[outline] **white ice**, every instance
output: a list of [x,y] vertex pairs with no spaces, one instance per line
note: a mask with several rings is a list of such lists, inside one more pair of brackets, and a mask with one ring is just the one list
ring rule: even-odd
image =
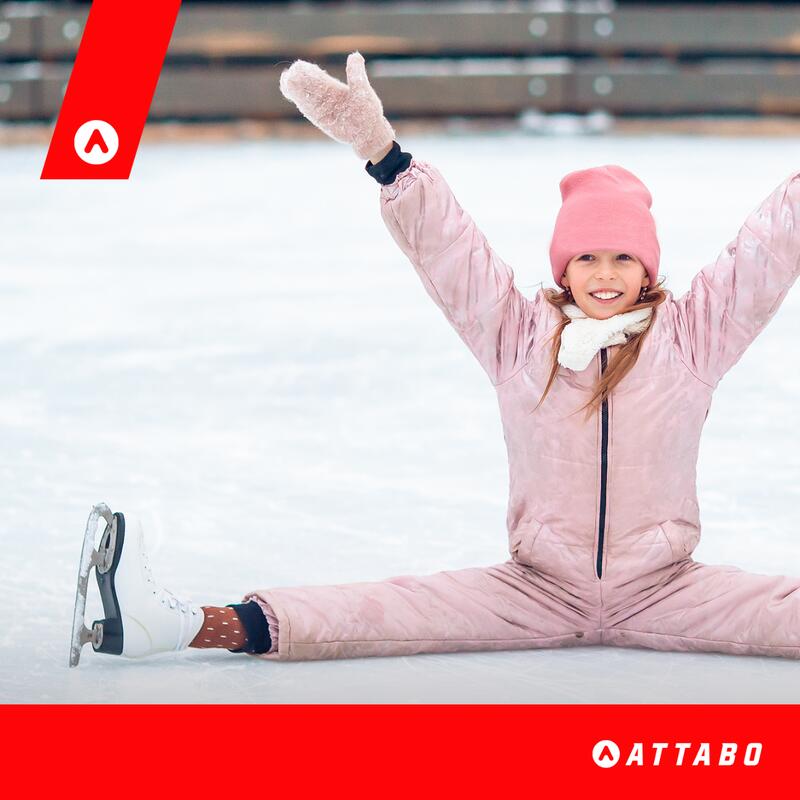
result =
[[[495,394],[486,376],[431,300],[379,218],[377,185],[347,146],[320,140],[143,145],[130,182],[41,182],[44,148],[25,146],[1,149],[2,213],[0,217],[0,554],[0,700],[4,702],[800,702],[800,660],[598,647],[280,663],[219,651],[193,650],[136,662],[84,652],[78,669],[67,669],[72,608],[83,527],[94,502],[143,515],[152,534],[154,574],[167,588],[205,604],[237,602],[245,591],[276,586],[351,582],[496,563],[508,558],[505,525],[507,464]],[[529,296],[552,281],[546,249],[560,202],[558,180],[571,169],[618,162],[641,176],[653,194],[667,284],[677,297],[736,234],[746,215],[800,164],[796,139],[694,138],[690,136],[547,136],[501,134],[398,136],[407,151],[438,166]],[[703,534],[694,558],[760,572],[800,575],[800,374],[797,369],[800,284],[717,390],[702,441],[698,475]],[[87,619],[102,615],[93,578]]]

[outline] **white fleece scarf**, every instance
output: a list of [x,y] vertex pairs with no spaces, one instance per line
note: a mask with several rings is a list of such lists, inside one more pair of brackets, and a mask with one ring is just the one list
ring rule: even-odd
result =
[[559,364],[575,371],[581,371],[586,368],[599,350],[606,346],[625,343],[627,339],[626,333],[642,332],[647,326],[652,312],[652,306],[618,314],[606,319],[589,318],[576,304],[568,304],[560,308],[572,321],[564,327],[561,336],[561,343],[558,356]]

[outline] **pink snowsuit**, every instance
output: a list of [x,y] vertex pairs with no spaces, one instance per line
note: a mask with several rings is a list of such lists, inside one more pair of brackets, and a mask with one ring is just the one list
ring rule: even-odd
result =
[[690,290],[676,301],[671,295],[658,307],[636,364],[587,422],[582,407],[607,363],[606,348],[581,373],[560,367],[549,395],[534,414],[551,369],[551,335],[562,314],[539,293],[529,300],[514,287],[512,269],[497,256],[435,167],[416,159],[380,192],[381,213],[389,230],[418,273],[426,289],[485,370],[496,389],[509,457],[510,491],[507,520],[511,559],[497,565],[343,585],[275,588],[247,593],[268,613],[274,646],[265,658],[287,660],[399,655],[429,652],[524,649],[598,644],[800,658],[800,578],[752,574],[729,565],[704,565],[691,558],[701,533],[696,492],[696,464],[701,433],[717,383],[771,319],[800,270],[800,172],[790,176],[749,215],[735,239],[693,279]]

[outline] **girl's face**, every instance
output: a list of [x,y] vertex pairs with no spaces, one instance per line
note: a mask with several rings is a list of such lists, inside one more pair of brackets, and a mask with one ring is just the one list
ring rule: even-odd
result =
[[[637,301],[641,288],[649,284],[649,277],[642,263],[634,255],[606,250],[599,250],[576,255],[570,260],[561,282],[570,288],[575,302],[587,316],[599,319],[605,319],[627,310]],[[608,300],[603,300],[594,296],[597,292],[614,293],[616,298]]]

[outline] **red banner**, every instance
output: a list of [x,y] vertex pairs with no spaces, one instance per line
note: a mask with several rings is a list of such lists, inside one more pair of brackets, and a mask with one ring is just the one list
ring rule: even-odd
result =
[[718,796],[762,796],[780,786],[791,794],[797,785],[795,737],[800,717],[797,706],[731,705],[411,705],[95,706],[0,706],[5,789],[18,782],[21,792],[56,797],[120,792],[159,797],[252,791],[268,795],[291,792],[311,796],[338,794],[359,797],[407,797],[502,796],[511,791],[537,795],[555,790],[568,798],[583,790],[599,797],[643,797]]
[[180,6],[180,0],[138,0],[131,2],[116,0],[94,0],[56,124],[42,173],[41,179],[127,179],[130,174]]

